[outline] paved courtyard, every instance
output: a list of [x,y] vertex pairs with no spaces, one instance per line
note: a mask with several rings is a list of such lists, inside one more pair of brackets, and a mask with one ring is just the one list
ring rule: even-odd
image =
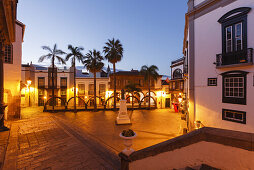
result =
[[118,113],[111,111],[87,112],[79,112],[75,114],[70,112],[62,113],[57,113],[53,115],[63,122],[69,122],[72,126],[81,131],[87,133],[95,139],[104,144],[110,148],[116,153],[120,152],[124,149],[124,145],[122,144],[122,140],[119,136],[122,130],[130,128],[136,132],[138,136],[134,141],[133,149],[139,150],[164,141],[175,137],[179,135],[179,132],[182,132],[181,127],[181,119],[180,114],[168,109],[158,109],[154,110],[136,110],[132,112],[128,111],[131,117],[132,125],[116,125],[115,122]]
[[132,125],[115,125],[115,120],[117,113],[112,111],[86,112],[70,113],[72,112],[60,113],[43,113],[41,108],[22,108],[21,120],[17,121],[7,122],[7,125],[12,129],[8,132],[4,132],[0,133],[0,170],[2,165],[4,169],[119,169],[120,165],[120,161],[117,155],[124,147],[121,139],[118,134],[124,129],[131,128],[139,135],[134,141],[133,149],[137,150],[159,143],[179,135],[181,124],[180,115],[168,109],[156,110],[146,111],[148,110],[136,110],[130,113],[132,120]]

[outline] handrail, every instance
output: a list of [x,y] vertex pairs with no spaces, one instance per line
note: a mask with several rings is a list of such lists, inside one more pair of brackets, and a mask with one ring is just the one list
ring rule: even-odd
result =
[[214,128],[210,127],[203,127],[203,128],[196,130],[186,134],[166,141],[146,148],[133,152],[132,154],[128,156],[121,152],[119,155],[121,158],[123,163],[127,164],[130,162],[143,159],[149,157],[157,155],[166,152],[173,151],[173,150],[188,146],[201,141],[211,142],[242,149],[250,151],[254,151],[254,133],[251,133],[235,131],[223,129]]
[[[237,52],[233,52],[229,55],[233,55],[231,57],[234,62],[230,63],[225,62],[225,59],[229,58],[226,56],[229,54],[217,54],[216,57],[216,62],[213,64],[216,64],[217,67],[231,65],[238,64],[249,63],[253,63],[253,48],[248,48],[248,49],[241,51]],[[241,56],[244,55],[243,57]]]

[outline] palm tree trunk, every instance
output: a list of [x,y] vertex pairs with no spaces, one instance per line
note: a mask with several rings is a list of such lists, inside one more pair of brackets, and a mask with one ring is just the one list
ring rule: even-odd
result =
[[114,79],[114,110],[116,110],[116,79],[115,70],[116,72],[115,67],[115,63],[113,63],[113,67],[114,77],[113,75]]
[[78,112],[77,111],[76,104],[76,72],[75,61],[75,57],[74,60],[74,64],[73,62],[74,70],[74,113]]
[[148,89],[149,95],[148,108],[150,111],[150,97],[151,99],[150,91],[150,75],[148,75]]
[[52,56],[52,95],[53,105],[53,109],[52,107],[53,111],[54,112],[55,99],[54,92],[54,60],[55,58],[56,57]]
[[96,72],[92,73],[94,74],[94,111],[97,111],[97,107],[96,96]]

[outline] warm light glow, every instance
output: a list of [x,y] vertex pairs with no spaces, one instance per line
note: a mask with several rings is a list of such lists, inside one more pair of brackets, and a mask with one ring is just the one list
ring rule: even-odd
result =
[[180,103],[181,103],[183,99],[182,98],[178,98],[179,102]]
[[197,129],[201,128],[202,123],[200,122],[202,121],[197,120],[199,121],[194,121],[195,127]]
[[[76,95],[78,95],[78,88],[76,86]],[[72,87],[71,90],[71,92],[75,93],[74,92],[74,87]]]
[[32,82],[31,80],[27,80],[27,86],[30,86]]
[[181,93],[179,93],[178,100],[180,104],[183,100],[182,95],[181,97]]
[[161,97],[166,97],[166,93],[163,91],[157,91],[156,94],[156,96]]
[[[74,92],[74,87],[70,90],[73,92]],[[78,89],[76,86],[76,91],[77,93]]]
[[85,99],[87,99],[87,96],[85,96]]
[[44,97],[45,101],[47,98],[45,95]]
[[162,95],[164,97],[166,97],[166,94],[163,90]]
[[21,94],[23,94],[23,96],[26,92],[26,88],[22,88],[21,90]]
[[113,93],[113,91],[106,91],[106,99],[110,97]]

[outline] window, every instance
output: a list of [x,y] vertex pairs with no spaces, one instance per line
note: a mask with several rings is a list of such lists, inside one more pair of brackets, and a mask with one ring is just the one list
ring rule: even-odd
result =
[[106,89],[106,85],[104,84],[99,84],[99,95],[101,96],[105,96]]
[[239,123],[246,124],[246,112],[233,110],[223,109],[222,110],[222,119],[225,120]]
[[182,77],[182,70],[180,69],[176,69],[173,73],[173,79],[181,79]]
[[223,95],[222,102],[224,103],[241,104],[246,105],[246,76],[247,72],[241,71],[231,71],[222,74],[223,78]]
[[184,88],[184,82],[181,81],[180,84],[180,89],[183,90]]
[[[241,21],[240,23],[234,24],[233,24],[230,26],[225,28],[226,35],[225,39],[226,37],[225,43],[226,41],[226,53],[229,53],[235,51],[235,52],[243,50],[242,33],[243,35],[242,29],[242,25],[243,25]],[[234,42],[235,46],[233,48],[233,44]],[[234,36],[234,41],[233,39]],[[234,35],[233,33],[234,31]]]
[[85,95],[85,84],[78,84],[78,95]]
[[45,88],[45,78],[43,77],[38,77],[38,88]]
[[66,96],[66,89],[61,89],[61,93],[60,91],[61,95],[62,96]]
[[217,86],[217,78],[208,78],[208,86]]
[[169,83],[169,88],[172,89],[172,83],[173,82]]
[[61,101],[61,106],[64,106],[66,101],[67,93],[67,89],[66,88],[62,88],[60,92],[62,100]]
[[236,51],[241,51],[243,49],[242,38],[242,23],[237,23],[239,24],[235,24],[235,47]]
[[228,26],[230,27],[226,27],[226,51],[227,53],[232,52],[232,26]]
[[[48,68],[48,82],[49,88],[52,88],[52,71],[53,69],[52,68]],[[53,71],[54,77],[54,88],[57,88],[57,68],[54,68],[54,73]]]
[[13,46],[11,45],[7,45],[5,46],[4,57],[4,62],[7,63],[12,64],[13,62]]
[[174,81],[172,87],[174,90],[176,87],[176,85]]
[[225,92],[224,90],[225,96],[226,97],[232,97],[239,98],[243,98],[244,96],[243,91],[244,93],[244,77],[227,77],[229,78],[225,78],[224,84]]
[[94,84],[89,84],[88,96],[89,95],[94,95]]
[[143,80],[139,80],[139,86],[143,87]]
[[67,77],[61,77],[60,80],[60,84],[61,88],[67,88]]
[[248,62],[247,51],[248,50],[247,43],[247,15],[251,8],[247,7],[241,7],[243,8],[238,8],[228,12],[219,19],[218,22],[221,23],[222,29],[222,57],[220,63],[222,65],[226,65],[243,63],[250,62],[249,60]]

